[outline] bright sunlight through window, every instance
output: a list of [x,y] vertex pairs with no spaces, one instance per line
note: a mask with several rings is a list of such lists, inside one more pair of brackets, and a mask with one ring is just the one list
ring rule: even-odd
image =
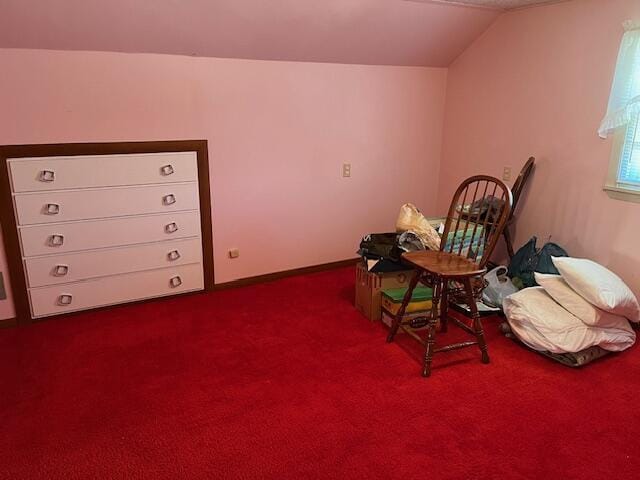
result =
[[637,116],[629,125],[625,133],[624,143],[621,154],[617,178],[617,182],[622,185],[626,185],[636,188],[640,188],[640,116]]
[[[599,130],[599,135],[604,138],[611,134],[615,135],[614,148],[605,189],[613,197],[625,200],[640,201],[640,23],[627,20],[624,24],[624,33],[620,48],[606,115],[602,121]],[[631,194],[637,198],[630,198]]]

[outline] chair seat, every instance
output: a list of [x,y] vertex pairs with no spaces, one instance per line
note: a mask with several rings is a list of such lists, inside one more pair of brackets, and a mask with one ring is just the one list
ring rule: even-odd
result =
[[435,251],[428,251],[423,251],[409,252],[402,255],[403,260],[421,269],[439,276],[449,278],[458,278],[478,276],[486,273],[486,269],[479,267],[479,265],[471,260],[461,256],[447,252]]

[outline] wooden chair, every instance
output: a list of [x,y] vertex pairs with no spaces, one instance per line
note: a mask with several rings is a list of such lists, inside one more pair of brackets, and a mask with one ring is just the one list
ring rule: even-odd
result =
[[[483,363],[489,363],[488,350],[476,301],[480,296],[484,287],[483,275],[487,272],[485,267],[511,213],[512,197],[510,189],[498,179],[487,176],[474,176],[464,181],[455,192],[447,217],[439,251],[424,251],[403,253],[403,261],[415,268],[416,273],[410,284],[386,340],[391,343],[400,327],[425,346],[423,376],[430,377],[433,354],[476,345],[480,347]],[[439,318],[442,332],[447,332],[449,302],[464,303],[469,306],[471,326],[459,320],[451,319],[461,328],[474,336],[475,340],[435,348],[436,326]],[[415,318],[408,323],[403,318],[412,294],[419,282],[433,288],[433,298],[431,315],[425,319],[427,323],[427,339],[422,339],[410,326],[416,326]],[[492,197],[502,202],[502,207],[490,214],[480,207],[474,218],[464,206],[490,204]]]
[[528,179],[534,168],[535,162],[535,157],[530,157],[525,164],[519,174],[511,190],[513,197],[513,204],[509,218],[503,232],[504,239],[507,247],[507,251],[510,259],[514,256],[514,250],[511,235],[509,228],[516,222],[514,217],[517,205]]

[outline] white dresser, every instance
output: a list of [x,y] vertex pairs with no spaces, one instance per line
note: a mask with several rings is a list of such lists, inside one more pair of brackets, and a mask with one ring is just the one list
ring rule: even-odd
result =
[[204,289],[203,248],[199,191],[198,158],[196,151],[175,152],[6,158],[25,284],[32,319],[98,307]]

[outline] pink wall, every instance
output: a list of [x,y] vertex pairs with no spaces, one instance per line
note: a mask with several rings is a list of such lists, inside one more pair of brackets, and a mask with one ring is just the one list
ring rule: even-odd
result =
[[640,292],[640,251],[637,247],[640,233],[640,205],[610,199],[603,190],[612,144],[599,138],[596,132],[606,107],[624,20],[630,18],[640,19],[640,2],[636,0],[577,0],[556,5],[513,12],[501,16],[449,69],[439,196],[440,208],[448,203],[456,184],[465,176],[480,172],[501,176],[503,166],[510,165],[516,173],[530,154],[538,157],[537,169],[531,180],[529,192],[523,200],[517,227],[516,241],[521,244],[534,234],[543,242],[550,236],[573,255],[590,257],[609,266]]
[[[208,138],[211,164],[216,281],[220,282],[353,257],[362,233],[393,229],[399,205],[410,200],[433,214],[436,195],[447,69],[412,67],[390,67],[193,58],[166,55],[44,51],[0,49],[0,62],[3,72],[0,81],[0,144],[100,141],[122,141]],[[0,302],[0,319],[12,316],[10,301]],[[352,163],[352,178],[341,178],[341,163]],[[228,248],[240,248],[240,258],[232,260],[227,257]]]

